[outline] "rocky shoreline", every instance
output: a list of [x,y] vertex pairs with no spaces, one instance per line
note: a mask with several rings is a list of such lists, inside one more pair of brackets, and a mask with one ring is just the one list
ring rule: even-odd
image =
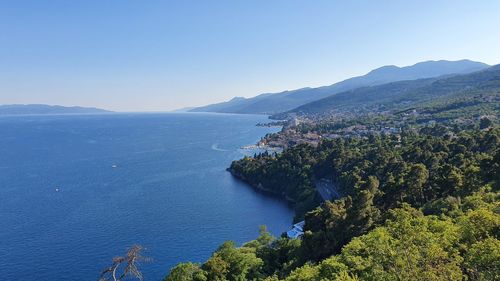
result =
[[245,176],[237,172],[233,169],[230,167],[226,169],[226,170],[231,173],[231,175],[239,180],[240,180],[247,184],[257,191],[265,194],[268,195],[282,199],[283,199],[288,203],[292,205],[296,204],[296,201],[289,197],[284,194],[280,194],[275,192],[272,190],[266,188],[260,183],[256,184],[251,182],[247,180]]

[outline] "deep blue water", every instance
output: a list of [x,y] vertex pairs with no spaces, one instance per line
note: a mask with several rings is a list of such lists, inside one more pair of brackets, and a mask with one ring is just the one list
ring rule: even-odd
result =
[[147,248],[145,254],[154,260],[141,266],[147,280],[161,280],[172,266],[181,261],[204,261],[225,239],[240,243],[256,238],[259,225],[265,224],[276,235],[287,230],[292,220],[293,213],[282,201],[260,194],[233,178],[225,170],[233,160],[243,157],[241,146],[255,143],[263,135],[276,129],[256,127],[256,123],[266,121],[264,116],[201,114],[113,114],[107,115],[0,117],[0,275],[2,280],[97,280],[100,270],[109,264],[113,256],[123,254],[130,245],[137,243]]

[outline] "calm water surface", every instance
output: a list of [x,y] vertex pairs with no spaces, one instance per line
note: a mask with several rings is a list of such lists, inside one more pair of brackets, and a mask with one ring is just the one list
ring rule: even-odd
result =
[[181,261],[204,261],[224,240],[233,240],[239,243],[253,239],[258,235],[258,226],[264,224],[276,235],[288,229],[294,213],[282,202],[255,192],[244,184],[234,179],[225,170],[234,159],[241,158],[245,152],[239,147],[257,142],[264,134],[277,129],[256,127],[255,123],[266,121],[264,116],[201,114],[112,114],[107,115],[44,116],[0,117],[0,274],[2,280],[97,280],[100,270],[108,265],[112,257],[123,253],[128,246],[137,243],[147,248],[146,255],[152,258],[154,262],[142,266],[146,280],[161,280],[173,265]]

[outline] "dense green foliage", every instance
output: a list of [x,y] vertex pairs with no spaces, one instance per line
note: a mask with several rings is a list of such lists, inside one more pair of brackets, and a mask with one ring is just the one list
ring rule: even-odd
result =
[[[465,198],[461,204],[457,204],[452,212],[444,213],[439,216],[432,215],[424,216],[422,212],[407,205],[390,211],[384,224],[361,236],[355,238],[346,245],[339,254],[329,257],[316,264],[308,264],[296,269],[283,280],[305,281],[314,280],[449,280],[498,280],[500,276],[500,247],[499,234],[500,226],[499,193],[493,193],[484,190]],[[268,280],[282,280],[276,278]]]
[[300,145],[287,150],[280,154],[276,155],[271,155],[267,153],[260,154],[253,157],[246,157],[241,160],[233,162],[230,168],[230,171],[255,187],[280,196],[286,199],[295,205],[296,212],[300,217],[308,211],[317,206],[320,202],[320,198],[315,189],[313,184],[314,172],[313,167],[317,164],[316,152],[306,145]]
[[[277,155],[262,154],[252,158],[248,157],[234,163],[230,169],[249,183],[293,200],[296,204],[299,218],[303,213],[305,220],[305,233],[302,239],[273,238],[263,229],[259,238],[238,248],[232,243],[224,243],[204,265],[181,264],[174,268],[166,279],[170,281],[185,280],[438,280],[498,280],[500,276],[500,202],[500,178],[500,130],[487,124],[487,130],[451,131],[438,126],[426,127],[417,130],[405,130],[399,135],[373,135],[367,138],[356,137],[325,140],[318,146],[301,145],[288,149]],[[326,177],[333,179],[340,186],[343,197],[333,202],[326,201],[316,208],[317,197],[313,180]]]
[[297,259],[300,255],[300,240],[276,239],[263,230],[259,238],[236,249],[231,242],[225,242],[204,265],[184,263],[174,267],[165,281],[212,280],[231,280],[301,281],[334,280],[340,281],[371,280],[498,280],[500,276],[500,193],[491,192],[487,187],[469,196],[465,197],[462,202],[455,204],[438,216],[434,215],[425,215],[420,211],[405,204],[388,212],[385,222],[367,233],[353,239],[337,254],[324,259],[317,263],[308,262],[299,267]]
[[422,208],[428,213],[437,213],[441,211],[434,205],[444,200],[458,200],[478,190],[499,173],[491,167],[498,167],[498,159],[499,133],[497,129],[487,132],[464,133],[453,137],[444,137],[429,135],[403,135],[400,144],[389,137],[375,138],[363,141],[354,139],[348,140],[335,140],[328,158],[333,159],[333,176],[337,177],[347,196],[333,203],[329,202],[306,216],[306,234],[304,238],[304,245],[310,252],[310,259],[319,260],[339,251],[344,244],[354,237],[364,233],[384,219],[381,215],[391,209],[401,207],[403,203],[408,203],[415,207]]
[[[339,138],[331,140],[325,140],[317,147],[301,145],[288,149],[279,155],[262,154],[252,158],[248,157],[232,163],[231,170],[249,183],[297,202],[297,214],[299,218],[315,206],[318,199],[313,183],[315,179],[327,177],[334,179],[347,197],[340,202],[345,205],[374,204],[382,211],[399,206],[405,201],[417,207],[435,199],[450,196],[463,196],[478,188],[484,182],[483,178],[492,176],[495,171],[488,171],[486,161],[493,161],[500,139],[498,130],[491,130],[487,132],[475,131],[473,133],[444,131],[439,126],[423,128],[420,133],[405,131],[399,136],[371,136],[367,138]],[[353,202],[354,199],[368,202]]]

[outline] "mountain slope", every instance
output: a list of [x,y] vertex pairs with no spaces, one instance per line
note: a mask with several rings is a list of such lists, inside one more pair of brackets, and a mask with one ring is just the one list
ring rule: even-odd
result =
[[79,107],[77,106],[69,107],[53,105],[35,104],[15,104],[11,105],[0,105],[0,115],[15,115],[38,114],[66,114],[89,113],[100,113],[111,112],[106,110],[95,108]]
[[409,80],[437,77],[445,75],[469,73],[487,68],[488,65],[478,62],[468,60],[452,61],[428,61],[405,67],[389,66],[385,66],[374,70],[363,76],[355,77],[327,86],[316,88],[306,88],[278,93],[270,94],[264,94],[251,98],[235,98],[230,101],[196,108],[190,111],[197,112],[222,112],[226,113],[271,114],[287,111],[305,104],[314,101],[339,93],[362,87],[378,85],[396,81]]
[[344,92],[322,99],[303,105],[286,113],[275,115],[274,118],[283,118],[290,114],[297,115],[325,115],[346,112],[361,111],[365,109],[372,109],[376,107],[386,110],[404,106],[411,106],[431,100],[441,98],[463,95],[482,94],[489,93],[497,96],[500,92],[500,66],[497,65],[481,71],[465,74],[442,78],[434,78],[395,82],[376,86],[366,87]]

